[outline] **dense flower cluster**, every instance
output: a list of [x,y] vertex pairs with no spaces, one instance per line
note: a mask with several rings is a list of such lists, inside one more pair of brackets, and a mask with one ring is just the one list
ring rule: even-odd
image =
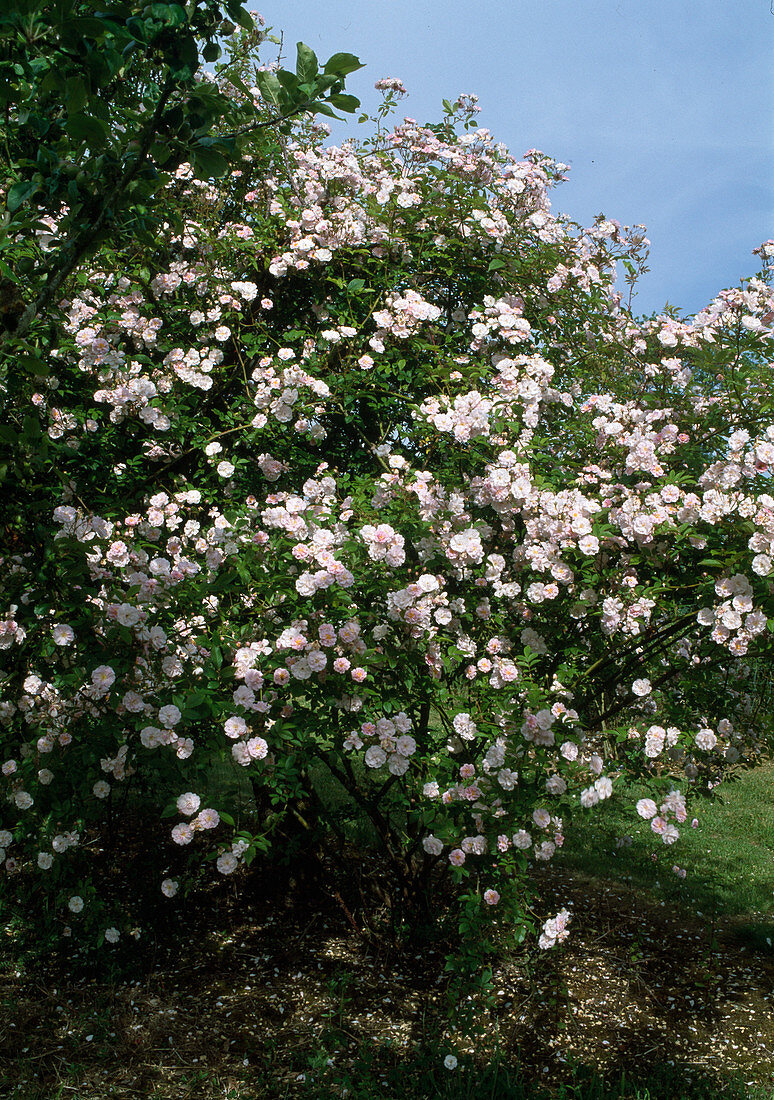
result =
[[[567,167],[533,150],[517,161],[484,130],[470,131],[473,97],[463,97],[442,127],[422,127],[409,119],[361,147],[323,148],[314,131],[291,139],[268,178],[251,165],[218,187],[200,184],[183,168],[168,185],[180,225],[150,258],[99,265],[68,292],[50,377],[28,399],[60,463],[43,556],[21,540],[0,562],[7,603],[0,611],[4,870],[49,882],[63,919],[98,909],[110,944],[132,923],[83,882],[89,864],[82,838],[100,836],[121,788],[151,776],[173,823],[159,889],[172,899],[185,850],[211,856],[220,874],[233,875],[267,845],[279,811],[255,834],[237,832],[212,775],[227,764],[286,810],[325,768],[372,821],[396,882],[421,881],[429,892],[448,876],[476,887],[486,912],[518,911],[518,876],[556,854],[572,817],[613,796],[620,776],[652,781],[655,797],[640,799],[635,811],[667,845],[677,840],[692,787],[714,787],[731,767],[758,759],[772,730],[756,663],[769,651],[774,602],[774,425],[767,354],[774,299],[765,273],[717,299],[693,320],[635,318],[621,304],[614,280],[617,262],[641,263],[645,238],[605,218],[582,230],[553,212],[548,195]],[[565,940],[570,914],[564,909],[542,927],[541,948]]]

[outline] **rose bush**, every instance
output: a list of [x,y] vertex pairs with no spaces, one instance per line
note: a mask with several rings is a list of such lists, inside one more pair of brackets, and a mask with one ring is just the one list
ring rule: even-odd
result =
[[[337,831],[342,798],[370,825],[383,857],[384,897],[403,919],[425,915],[444,881],[458,883],[464,934],[498,921],[520,938],[532,926],[525,902],[525,872],[552,858],[573,821],[634,779],[649,783],[653,799],[630,800],[659,843],[675,842],[693,799],[768,751],[774,518],[769,267],[774,245],[760,247],[761,272],[693,317],[636,318],[616,287],[617,272],[633,284],[647,257],[644,233],[601,217],[585,230],[552,211],[551,194],[567,168],[534,149],[518,160],[475,123],[475,97],[461,96],[436,125],[388,124],[386,108],[371,138],[326,149],[322,130],[306,122],[284,139],[257,140],[236,172],[214,184],[182,164],[166,188],[175,223],[152,246],[103,248],[74,276],[45,333],[47,375],[23,379],[11,415],[29,424],[21,446],[49,463],[8,518],[2,567],[2,841],[6,882],[68,931],[104,934],[109,944],[136,926],[136,913],[112,901],[98,873],[107,847],[119,861],[135,818],[120,823],[137,790],[144,815],[165,815],[170,830],[154,889],[173,899],[188,867],[209,859],[221,875],[244,876],[257,851],[327,840]],[[223,807],[222,776],[226,763],[250,780],[259,810],[243,829]],[[570,914],[564,909],[543,924],[542,948],[566,938]],[[403,94],[399,81],[383,81],[388,108]]]

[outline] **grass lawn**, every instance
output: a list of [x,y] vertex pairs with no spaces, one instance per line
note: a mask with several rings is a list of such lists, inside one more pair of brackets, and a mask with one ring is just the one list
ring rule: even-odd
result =
[[[694,830],[687,821],[681,828],[680,839],[672,846],[664,846],[635,812],[635,802],[645,791],[616,791],[614,797],[575,819],[558,864],[574,870],[636,885],[661,898],[707,913],[774,921],[774,765],[770,764],[745,772],[721,789],[722,794],[693,806],[699,823]],[[675,864],[687,870],[686,879],[680,879],[671,869]],[[631,836],[631,845],[617,846],[620,837]],[[774,943],[774,926],[770,934]]]

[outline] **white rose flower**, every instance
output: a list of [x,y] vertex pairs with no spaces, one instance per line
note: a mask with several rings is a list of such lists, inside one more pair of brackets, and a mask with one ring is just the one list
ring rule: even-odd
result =
[[92,682],[97,689],[105,691],[111,687],[116,678],[114,670],[110,666],[102,665],[94,669],[91,676]]
[[443,843],[438,838],[431,834],[424,838],[423,839],[422,844],[425,851],[430,855],[437,856],[441,854],[443,850]]
[[385,764],[387,757],[385,752],[378,746],[372,746],[366,751],[364,759],[367,766],[371,768],[377,769],[381,767]]
[[172,727],[180,722],[182,715],[178,707],[169,703],[159,709],[158,718],[162,725],[168,728]]
[[698,748],[704,751],[711,751],[717,744],[717,738],[714,732],[710,728],[706,728],[699,731],[695,738],[695,742]]
[[235,855],[229,851],[219,856],[217,860],[217,868],[220,873],[225,875],[230,874],[238,867],[238,861]]
[[191,792],[187,792],[180,795],[177,799],[176,804],[179,812],[187,816],[191,816],[197,812],[201,803],[200,797],[196,794]]

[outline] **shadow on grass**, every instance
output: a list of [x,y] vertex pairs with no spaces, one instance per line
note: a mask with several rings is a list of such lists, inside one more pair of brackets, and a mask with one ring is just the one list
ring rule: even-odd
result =
[[[401,955],[355,932],[362,917],[354,898],[346,911],[333,887],[344,887],[333,866],[312,864],[308,877],[292,876],[268,860],[257,860],[239,893],[234,882],[220,880],[170,908],[155,881],[140,944],[127,939],[79,967],[76,953],[55,958],[43,943],[31,954],[29,975],[20,954],[22,925],[0,953],[0,1081],[17,1100],[104,1100],[109,1096],[155,1100],[280,1100],[285,1097],[326,1100],[423,1100],[435,1097],[505,1100],[769,1100],[774,1079],[774,923],[771,905],[772,810],[764,776],[755,776],[738,789],[736,805],[708,807],[705,839],[687,831],[700,870],[681,881],[671,872],[678,852],[655,844],[647,829],[627,850],[614,847],[631,816],[630,795],[574,828],[559,860],[534,876],[540,912],[551,914],[569,901],[574,913],[569,942],[556,952],[502,952],[496,963],[490,1003],[479,1010],[476,1030],[449,1027],[443,999],[443,957],[450,944],[411,937]],[[166,824],[137,837],[115,890],[137,891]],[[212,778],[235,813],[250,816],[251,793],[233,771]],[[363,849],[348,874],[350,888],[361,864],[373,875],[373,854]],[[344,792],[331,789],[346,827],[355,816]],[[452,1054],[459,1059],[454,1069],[443,1064]]]
[[[682,825],[680,839],[671,847],[661,844],[635,812],[635,802],[648,791],[620,784],[612,800],[574,818],[565,847],[557,855],[556,864],[574,871],[627,884],[650,892],[655,896],[709,920],[715,917],[751,917],[762,927],[761,948],[769,936],[774,943],[774,882],[771,871],[774,848],[774,805],[770,796],[774,780],[774,767],[769,764],[736,776],[716,797],[693,803],[698,817],[698,828]],[[677,867],[687,871],[685,879],[678,876]]]
[[460,1057],[456,1065],[447,1069],[441,1054],[431,1051],[416,1053],[413,1057],[398,1060],[388,1044],[373,1044],[355,1059],[350,1069],[342,1072],[330,1067],[306,1074],[298,1095],[311,1100],[376,1100],[491,1100],[773,1100],[774,1091],[764,1086],[749,1085],[739,1076],[725,1076],[688,1063],[652,1061],[641,1070],[613,1066],[604,1074],[588,1066],[567,1064],[546,1074],[526,1073],[498,1057],[484,1064],[469,1057]]
[[[766,861],[769,884],[752,896],[744,864],[730,865],[728,860],[706,852],[695,864],[685,852],[673,849],[659,850],[636,839],[629,849],[616,847],[619,836],[615,829],[602,826],[588,832],[556,857],[556,865],[571,871],[624,884],[639,889],[708,921],[716,917],[742,917],[753,914],[762,918],[751,923],[758,929],[758,948],[765,949],[767,936],[774,942],[774,882],[770,870],[774,849],[761,852]],[[674,866],[686,867],[687,877],[681,880],[673,870]],[[591,841],[588,847],[583,847],[584,841]]]
[[[74,981],[70,959],[28,976],[0,970],[0,1078],[8,1087],[1,1095],[26,1100],[106,1100],[114,1095],[127,1100],[283,1100],[392,1100],[500,1100],[770,1100],[774,1069],[774,1024],[771,1011],[774,966],[739,950],[714,951],[701,930],[692,929],[650,896],[550,869],[541,878],[542,908],[567,899],[575,912],[570,940],[555,952],[504,952],[496,964],[489,1003],[474,1006],[466,1024],[447,1018],[443,987],[444,943],[412,941],[402,953],[388,953],[356,936],[335,903],[324,906],[322,897],[283,895],[277,880],[250,904],[226,882],[220,882],[189,912],[185,939],[169,925],[167,940],[149,953],[144,971],[109,980],[103,970]],[[450,1055],[459,1059],[454,1069],[443,1064]]]

